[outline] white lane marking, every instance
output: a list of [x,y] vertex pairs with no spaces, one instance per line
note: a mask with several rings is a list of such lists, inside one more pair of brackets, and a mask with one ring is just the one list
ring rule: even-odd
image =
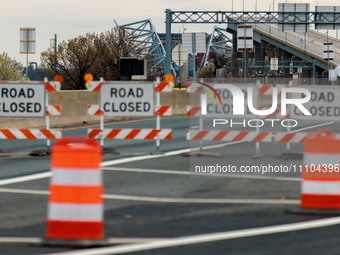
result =
[[[131,157],[120,159],[103,162],[102,161],[101,166],[108,166],[130,162],[131,162],[148,159],[152,159],[161,157],[170,156],[186,153],[192,151],[196,151],[200,149],[198,148],[191,148],[193,149],[187,148],[189,149],[184,149],[173,151],[167,152],[163,154],[157,155],[147,155],[141,156]],[[23,182],[40,179],[47,178],[52,176],[52,174],[49,170],[48,172],[38,173],[39,174],[34,174],[18,177],[11,178],[0,180],[0,186],[3,185],[18,183]],[[229,145],[240,143],[243,141],[239,141],[241,142],[237,142],[225,143],[216,145],[208,146],[203,147],[203,149],[210,149],[222,147]]]
[[[196,151],[200,149],[198,147],[194,148],[190,148],[173,151],[167,152],[163,154],[159,155],[151,155],[131,157],[103,162],[102,161],[101,166],[109,166],[131,162],[142,160],[158,158],[162,157],[178,155],[192,151]],[[10,184],[28,181],[46,178],[51,176],[51,172],[43,172],[45,173],[34,174],[25,176],[6,179],[0,181],[0,186]],[[234,142],[222,143],[221,144],[206,146],[203,147],[204,150],[219,148],[240,143],[243,143],[243,141],[238,141]],[[292,132],[296,132],[308,129],[327,125],[335,123],[333,122],[329,122],[321,124],[315,125],[303,128],[292,131]]]
[[[120,164],[137,161],[141,160],[152,159],[163,157],[172,156],[187,153],[192,151],[196,151],[200,150],[199,146],[194,148],[190,148],[172,151],[167,152],[163,154],[155,155],[148,155],[132,157],[125,158],[102,162],[101,166],[105,167],[106,166],[110,166]],[[244,142],[242,141],[237,141],[235,142],[221,143],[221,144],[206,146],[203,147],[204,150],[218,148],[236,144]]]
[[39,243],[43,240],[41,238],[35,237],[0,237],[0,243]]
[[[170,156],[186,153],[192,151],[196,151],[200,149],[198,148],[191,148],[193,149],[187,148],[189,149],[184,149],[173,151],[167,152],[163,154],[157,155],[151,155],[141,156],[131,157],[120,159],[103,162],[102,161],[101,166],[108,166],[130,162],[131,162],[148,159],[152,159],[161,157]],[[49,170],[48,172],[38,173],[39,174],[34,174],[18,177],[11,178],[0,180],[0,186],[3,185],[18,183],[23,182],[40,179],[47,178],[52,176],[52,174]],[[203,149],[210,149],[222,147],[229,145],[240,143],[243,141],[239,141],[241,142],[237,142],[225,143],[216,145],[208,146],[203,147]]]
[[101,163],[101,166],[108,166],[112,165],[121,164],[129,162],[139,161],[140,160],[153,159],[161,157],[165,156],[164,155],[164,154],[162,155],[148,155],[142,156],[130,157],[119,159],[107,161]]
[[15,189],[9,188],[11,189],[5,188],[0,188],[0,192],[6,193],[10,193],[27,194],[44,195],[49,195],[49,191],[39,190],[35,190],[19,189]]
[[198,127],[200,126],[192,126],[194,127],[190,127],[190,129],[200,128]]
[[148,169],[129,168],[119,167],[103,167],[103,170],[116,171],[132,172],[147,173],[154,173],[167,174],[186,175],[190,175],[190,171],[169,170]]
[[107,241],[112,244],[132,243],[152,242],[159,241],[168,240],[171,238],[108,238]]
[[340,217],[336,217],[332,218],[322,219],[317,220],[295,223],[264,227],[249,229],[230,231],[217,233],[180,237],[168,240],[137,244],[128,244],[111,247],[99,248],[57,253],[52,253],[55,255],[95,255],[118,254],[141,251],[164,248],[196,244],[240,238],[272,234],[303,230],[332,226],[340,224]]
[[[198,203],[205,204],[203,203],[226,204],[298,204],[301,202],[298,200],[290,200],[268,199],[230,199],[208,198],[170,198],[160,197],[138,196],[124,195],[108,194],[104,194],[103,197],[105,199],[119,200],[138,201],[150,202],[169,203]],[[7,193],[31,194],[40,195],[48,195],[50,191],[37,190],[15,189],[10,189],[0,188],[0,192]]]
[[0,180],[0,185],[4,185],[16,183],[23,182],[40,179],[45,178],[47,178],[51,176],[53,174],[50,172],[44,172],[42,173],[34,174],[18,177],[11,178],[7,179]]
[[[159,155],[148,155],[133,157],[114,160],[104,162],[100,165],[105,166],[109,166],[126,163],[136,161],[142,160],[151,159],[169,156],[172,156],[199,150],[199,146],[194,148],[190,148],[172,151]],[[204,145],[203,150],[214,149],[223,147],[236,144],[243,143],[245,142],[243,141],[235,141],[237,142],[220,143],[220,144],[205,146]],[[291,131],[292,132],[296,132],[304,130],[322,126],[323,126],[335,123],[333,122],[326,122],[328,123],[318,124]]]
[[106,199],[129,200],[149,202],[172,203],[199,203],[230,204],[240,203],[241,204],[300,204],[300,200],[289,200],[267,199],[222,199],[210,198],[212,199],[206,198],[174,198],[154,197],[138,196],[116,195],[112,195],[106,194],[102,197]]
[[330,122],[319,124],[317,124],[312,126],[301,128],[300,129],[292,130],[291,133],[294,133],[308,129],[319,127],[332,124],[336,122],[332,121]]
[[[123,167],[103,167],[103,170],[114,171],[132,172],[145,173],[165,174],[186,175],[191,175],[195,178],[195,173],[190,173],[190,171],[169,170],[151,169],[127,168]],[[293,177],[279,177],[275,176],[257,175],[253,175],[245,174],[247,175],[235,174],[231,174],[225,173],[227,174],[215,174],[212,176],[217,177],[235,178],[256,179],[272,180],[289,181],[296,181],[300,182],[303,178]],[[201,174],[197,174],[198,177],[206,176],[213,177],[211,176],[213,175],[200,173]]]

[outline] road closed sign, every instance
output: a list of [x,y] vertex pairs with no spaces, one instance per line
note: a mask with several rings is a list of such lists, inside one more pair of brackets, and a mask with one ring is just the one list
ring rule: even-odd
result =
[[45,84],[23,83],[22,84],[18,83],[0,83],[0,117],[45,117]]
[[[321,87],[310,86],[306,87],[303,87],[310,91],[311,97],[309,101],[302,105],[309,111],[311,115],[304,115],[301,111],[296,105],[292,105],[290,111],[290,117],[293,119],[307,120],[311,120],[338,121],[340,118],[340,88],[332,86],[323,86]],[[304,97],[299,93],[294,93],[290,96],[293,98],[299,98]]]
[[103,111],[105,115],[113,117],[154,116],[155,111],[154,106],[154,83],[104,83],[100,91],[100,107]]
[[[256,108],[254,109],[259,109],[258,104],[258,87],[253,85],[246,86],[244,85],[218,84],[213,85],[214,91],[209,86],[202,84],[203,89],[207,94],[207,103],[201,107],[206,108],[206,115],[203,117],[210,118],[257,118],[257,116],[250,111],[249,106],[250,97],[249,93],[250,89],[252,94],[251,99],[251,104]],[[235,110],[242,110],[241,112],[235,113]]]

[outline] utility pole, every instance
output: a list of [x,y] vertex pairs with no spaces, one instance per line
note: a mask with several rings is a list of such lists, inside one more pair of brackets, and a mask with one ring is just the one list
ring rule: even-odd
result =
[[28,81],[28,60],[29,44],[29,28],[27,28],[27,47],[26,52],[27,50],[26,57],[26,81]]
[[179,48],[179,54],[178,69],[179,67],[178,72],[178,76],[179,86],[179,90],[181,87],[181,83],[180,85],[181,81],[180,79],[181,73],[180,74],[181,68],[181,42],[179,39],[179,43],[178,46],[179,44],[178,50]]
[[57,58],[57,34],[55,34],[54,43],[55,57],[55,66],[57,66],[57,61],[58,63]]

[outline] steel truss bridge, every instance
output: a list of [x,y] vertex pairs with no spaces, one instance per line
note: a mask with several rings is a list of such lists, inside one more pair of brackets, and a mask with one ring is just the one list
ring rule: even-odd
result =
[[[151,66],[151,71],[156,72],[154,73],[160,72],[164,72],[166,63],[165,58],[165,50],[160,39],[158,34],[155,29],[150,19],[140,21],[122,25],[119,26],[121,29],[123,26],[127,34],[126,41],[133,40],[136,44],[136,48],[140,49],[142,52],[141,54],[150,61],[152,61]],[[174,70],[171,71],[175,74]],[[133,52],[130,53],[133,55]]]
[[260,23],[284,25],[289,24],[294,24],[305,25],[307,30],[309,24],[315,24],[317,28],[327,27],[327,28],[332,29],[339,28],[340,24],[340,14],[334,6],[334,11],[321,12],[305,11],[283,12],[271,12],[263,11],[251,12],[229,11],[173,11],[170,9],[165,9],[166,19],[166,73],[170,72],[171,64],[171,23],[214,24],[223,24],[227,23],[232,24],[247,23],[251,23],[255,24]]
[[[278,72],[285,70],[283,69],[288,69],[304,68],[308,70],[312,70],[313,73],[315,73],[315,61],[311,62],[305,61],[295,61],[285,60],[283,61],[278,61]],[[250,71],[255,71],[255,72],[259,71],[263,71],[264,72],[261,74],[265,74],[273,70],[270,70],[271,64],[270,66],[270,61],[254,61],[250,60],[246,62],[247,64],[247,70]],[[238,66],[241,67],[243,63],[242,62],[244,61],[238,61]]]
[[[329,25],[333,25],[333,29],[340,24],[340,19],[339,12],[330,12],[322,13],[318,12],[302,11],[290,12],[292,13],[284,12],[264,12],[260,11],[260,12],[221,11],[204,11],[200,12],[196,11],[172,11],[168,8],[165,13],[170,16],[170,22],[173,23],[220,23],[218,24],[227,23],[280,23],[284,24],[288,23],[295,24],[293,23],[306,24]],[[292,15],[294,15],[294,19],[290,19]]]

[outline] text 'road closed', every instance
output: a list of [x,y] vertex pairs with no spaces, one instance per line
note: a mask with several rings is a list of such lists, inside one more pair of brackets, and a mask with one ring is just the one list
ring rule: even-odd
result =
[[295,119],[308,120],[331,121],[337,121],[340,116],[340,101],[336,99],[340,97],[340,91],[338,87],[322,86],[324,87],[308,87],[308,89],[311,93],[311,99],[306,103],[304,105],[311,114],[310,116],[305,116],[296,106],[292,107],[290,112],[290,116]]
[[45,117],[45,86],[42,84],[0,84],[0,117]]
[[100,92],[100,102],[101,108],[106,115],[114,117],[117,116],[154,116],[154,93],[153,84],[116,84],[105,84],[102,88]]

